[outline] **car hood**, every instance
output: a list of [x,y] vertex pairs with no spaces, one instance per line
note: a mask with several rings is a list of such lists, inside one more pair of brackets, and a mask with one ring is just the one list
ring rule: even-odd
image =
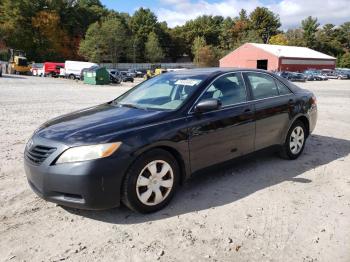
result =
[[159,121],[167,116],[170,112],[162,111],[146,110],[127,107],[122,107],[108,103],[68,114],[51,120],[42,125],[34,134],[38,136],[47,139],[62,142],[68,145],[78,145],[98,143],[109,142],[113,140],[117,134],[128,130],[129,129],[139,127]]

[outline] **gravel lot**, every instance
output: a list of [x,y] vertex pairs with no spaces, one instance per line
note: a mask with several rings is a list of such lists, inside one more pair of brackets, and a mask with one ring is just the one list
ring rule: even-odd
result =
[[308,141],[303,155],[296,161],[283,160],[272,154],[261,154],[209,173],[194,177],[180,189],[170,205],[160,212],[149,215],[140,215],[132,212],[123,207],[105,211],[83,211],[65,208],[41,200],[29,189],[24,172],[22,154],[27,139],[36,128],[46,120],[65,113],[107,101],[130,88],[132,84],[124,84],[120,86],[89,86],[69,80],[5,75],[0,82],[0,261],[156,261],[251,261],[350,261],[350,81],[332,80],[321,82],[307,82],[299,85],[314,91],[318,99],[319,117],[316,129]]

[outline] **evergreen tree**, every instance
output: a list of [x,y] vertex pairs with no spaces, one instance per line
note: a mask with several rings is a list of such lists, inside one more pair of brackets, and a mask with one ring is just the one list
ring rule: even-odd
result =
[[145,45],[146,58],[147,58],[149,62],[153,63],[157,62],[161,62],[161,61],[164,57],[163,49],[161,48],[157,35],[153,32],[151,32],[148,37],[148,39]]
[[201,49],[206,46],[206,42],[204,38],[205,37],[196,37],[193,43],[192,49],[192,53],[194,57],[194,62],[195,64],[199,64],[200,57],[200,53],[199,55]]
[[264,43],[268,43],[270,38],[274,35],[275,35],[280,31],[278,31],[281,25],[280,21],[279,16],[275,14],[271,11],[268,9],[264,7],[257,7],[250,15],[250,29],[251,29],[256,32]]
[[303,38],[307,47],[311,48],[315,48],[316,46],[316,33],[320,24],[318,23],[318,19],[310,16],[301,21],[303,32]]

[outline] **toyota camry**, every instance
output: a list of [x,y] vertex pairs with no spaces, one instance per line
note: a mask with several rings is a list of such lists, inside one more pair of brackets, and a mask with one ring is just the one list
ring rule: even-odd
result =
[[282,157],[289,159],[297,159],[303,151],[306,140],[315,127],[317,116],[316,98],[310,91],[302,89],[282,78],[266,71],[254,70],[211,68],[187,70],[166,73],[143,82],[128,91],[112,101],[55,118],[45,123],[37,129],[27,143],[24,154],[25,170],[29,184],[35,193],[46,200],[66,206],[87,209],[103,209],[117,207],[122,203],[133,210],[144,213],[157,211],[167,205],[180,185],[194,173],[205,168],[269,147],[277,147]]

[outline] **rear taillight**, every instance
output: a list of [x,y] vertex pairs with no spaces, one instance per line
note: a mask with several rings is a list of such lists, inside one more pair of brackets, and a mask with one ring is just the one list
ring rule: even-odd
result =
[[315,97],[314,94],[310,100],[312,105],[316,105],[317,103],[316,95]]

